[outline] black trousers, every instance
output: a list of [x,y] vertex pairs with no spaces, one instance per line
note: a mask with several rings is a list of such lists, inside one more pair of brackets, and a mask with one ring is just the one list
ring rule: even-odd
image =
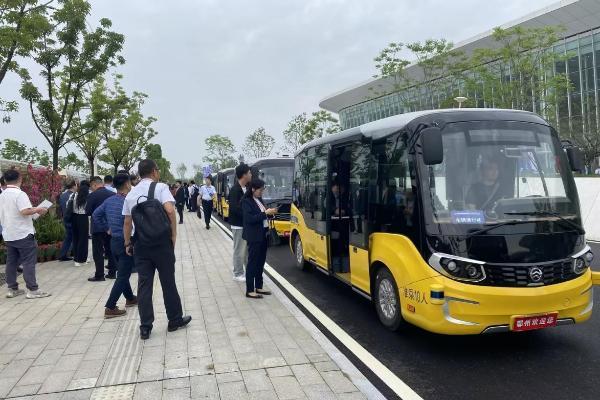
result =
[[267,252],[267,241],[265,236],[264,240],[259,242],[247,242],[248,250],[248,262],[246,268],[246,279],[247,293],[254,292],[255,289],[263,289],[263,273]]
[[164,245],[150,248],[137,245],[134,248],[134,260],[138,275],[138,289],[137,293],[138,301],[138,309],[140,317],[140,326],[152,329],[154,318],[153,302],[152,297],[155,272],[158,271],[159,278],[162,289],[164,303],[167,315],[169,321],[177,321],[181,319],[183,314],[181,300],[177,288],[175,280],[175,258],[174,249],[171,244]]
[[86,263],[88,256],[88,249],[89,245],[88,241],[89,231],[89,219],[87,215],[81,214],[73,214],[72,228],[73,230],[73,247],[74,261],[80,263]]
[[92,250],[95,267],[95,277],[99,278],[104,277],[104,256],[106,255],[108,262],[108,273],[112,275],[116,273],[116,268],[111,249],[111,236],[104,232],[92,233]]
[[199,195],[197,194],[193,195],[192,194],[190,201],[190,205],[191,211],[196,212],[198,209],[198,205],[197,203]]
[[133,257],[126,254],[124,243],[124,239],[120,237],[111,237],[111,250],[116,263],[118,267],[117,276],[110,293],[105,306],[107,308],[112,309],[116,306],[121,294],[128,300],[131,300],[135,298],[129,281],[134,264]]
[[213,204],[212,200],[202,200],[202,204],[203,208],[204,218],[206,226],[210,225],[211,216],[212,214]]
[[176,208],[179,215],[179,221],[180,223],[183,222],[183,212],[185,204],[181,203],[183,204],[176,204]]

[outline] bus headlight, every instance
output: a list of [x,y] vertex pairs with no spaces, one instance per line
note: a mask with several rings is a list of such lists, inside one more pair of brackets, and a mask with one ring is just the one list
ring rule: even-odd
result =
[[433,253],[428,263],[442,274],[452,279],[471,282],[480,282],[486,279],[486,275],[483,266],[483,262],[441,253]]
[[573,255],[572,254],[573,264],[573,272],[578,275],[582,274],[590,267],[592,262],[594,258],[594,255],[587,244],[584,249]]

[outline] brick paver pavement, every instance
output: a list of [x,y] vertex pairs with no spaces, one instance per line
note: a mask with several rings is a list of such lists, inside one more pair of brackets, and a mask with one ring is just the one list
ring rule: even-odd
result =
[[[93,274],[93,263],[77,268],[71,263],[48,262],[38,266],[38,278],[41,288],[54,294],[47,299],[28,300],[23,296],[13,299],[5,299],[3,287],[0,300],[0,398],[63,400],[74,399],[191,399],[349,399],[382,398],[380,393],[325,339],[274,285],[269,286],[276,294],[259,301],[244,298],[245,284],[233,282],[230,271],[232,242],[216,227],[207,232],[193,213],[185,215],[185,225],[179,225],[176,272],[178,286],[186,314],[194,317],[188,328],[171,333],[166,332],[167,323],[158,277],[155,283],[155,325],[150,339],[144,342],[139,339],[138,317],[136,308],[130,309],[125,317],[103,320],[104,305],[113,281],[90,283],[86,279]],[[131,284],[136,285],[137,277],[134,273]],[[122,298],[118,306],[125,306]]]

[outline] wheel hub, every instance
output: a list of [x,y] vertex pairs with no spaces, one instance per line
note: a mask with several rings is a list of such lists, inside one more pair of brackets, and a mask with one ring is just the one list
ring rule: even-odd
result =
[[397,302],[392,283],[387,279],[381,281],[379,286],[378,295],[379,305],[384,316],[389,319],[393,319],[395,317],[397,310]]

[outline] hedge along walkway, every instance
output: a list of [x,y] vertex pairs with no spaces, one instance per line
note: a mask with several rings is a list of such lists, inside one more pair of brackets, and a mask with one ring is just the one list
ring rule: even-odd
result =
[[[245,285],[231,280],[231,241],[216,227],[207,232],[193,213],[185,213],[185,225],[179,225],[179,236],[176,248],[176,266],[177,282],[185,310],[194,317],[188,328],[171,333],[166,332],[167,323],[159,282],[155,282],[155,323],[151,338],[143,343],[139,338],[137,309],[129,309],[126,316],[108,320],[103,319],[104,304],[113,281],[90,283],[86,279],[93,274],[93,264],[75,268],[72,263],[47,262],[38,266],[38,280],[42,288],[53,293],[52,297],[36,300],[0,298],[0,398],[71,399],[252,399],[345,399],[384,398],[336,350],[324,351],[322,334],[299,322],[298,312],[273,284],[265,280],[275,294],[259,301],[244,298]],[[132,275],[132,284],[136,285],[137,275]]]

